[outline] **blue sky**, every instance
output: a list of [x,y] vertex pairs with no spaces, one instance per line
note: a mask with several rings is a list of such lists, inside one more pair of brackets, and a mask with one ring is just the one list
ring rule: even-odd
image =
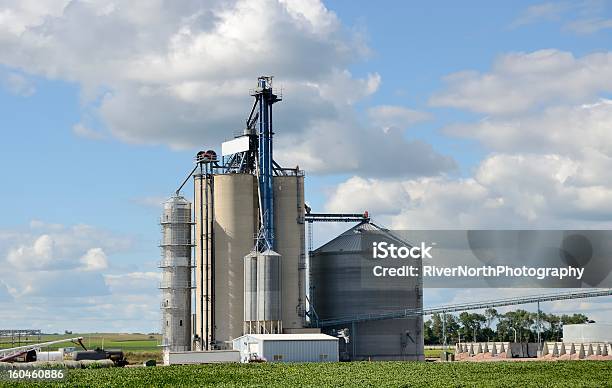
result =
[[[612,214],[612,183],[605,173],[612,164],[612,148],[605,130],[612,123],[607,101],[612,91],[612,6],[604,2],[443,2],[306,2],[246,1],[208,4],[193,2],[168,7],[127,2],[57,2],[42,4],[22,2],[0,6],[0,85],[0,113],[3,138],[0,168],[4,189],[0,191],[0,261],[8,263],[0,274],[0,297],[12,326],[35,326],[48,329],[153,331],[157,328],[156,277],[159,202],[172,193],[192,166],[192,157],[200,148],[215,148],[241,126],[250,106],[248,91],[260,73],[274,72],[276,84],[283,87],[284,101],[276,106],[278,159],[290,165],[298,163],[307,171],[307,201],[318,211],[371,211],[378,223],[399,228],[536,227],[609,227]],[[69,285],[58,279],[92,279],[81,299],[70,300]],[[62,318],[32,320],[18,305],[44,313],[44,305],[66,315]],[[316,240],[323,243],[346,225],[318,227]],[[62,297],[45,298],[44,287],[67,288]],[[99,319],[86,318],[72,303],[100,312]],[[109,328],[112,303],[119,305],[117,326]],[[431,291],[431,304],[452,301]],[[260,40],[258,30],[275,32]],[[597,317],[609,320],[610,307]],[[467,291],[463,298],[485,297]],[[128,278],[133,287],[118,284]]]

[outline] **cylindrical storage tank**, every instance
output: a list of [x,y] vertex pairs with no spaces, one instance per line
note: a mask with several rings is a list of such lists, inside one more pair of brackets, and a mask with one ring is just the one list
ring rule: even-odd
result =
[[182,196],[174,196],[165,202],[160,222],[162,229],[162,238],[160,246],[162,251],[162,258],[159,265],[162,271],[162,279],[160,285],[161,292],[162,328],[162,345],[166,351],[183,351],[191,349],[191,235],[192,224],[191,219],[191,203]]
[[302,171],[294,170],[293,175],[277,176],[273,178],[274,189],[275,221],[275,251],[282,256],[282,324],[284,329],[304,327],[305,321],[306,266],[305,261],[305,235],[304,212],[304,177]]
[[[362,253],[370,248],[373,242],[364,237],[368,232],[381,234],[383,240],[386,232],[371,224],[365,223],[352,228],[314,251],[310,259],[311,283],[311,300],[319,319],[323,320],[330,319],[346,318],[369,314],[377,314],[401,310],[422,308],[422,282],[420,278],[400,277],[376,277],[372,275],[372,268],[381,262],[373,263],[372,259]],[[352,360],[424,360],[422,327],[424,319],[420,316],[415,318],[368,321],[334,327],[324,327],[324,331],[335,329],[348,329],[350,341],[347,345],[341,344],[341,352],[345,354]]]
[[262,334],[267,333],[277,334],[282,333],[281,310],[282,301],[281,296],[281,285],[282,259],[279,254],[271,250],[263,252],[252,251],[244,258],[245,281],[244,285],[245,295],[244,322],[244,334]]
[[281,256],[277,253],[270,250],[257,254],[257,321],[277,321],[281,320]]
[[59,351],[51,351],[37,350],[36,353],[36,361],[60,362],[64,361],[64,357],[63,352]]
[[232,174],[210,175],[208,180],[197,173],[194,178],[196,230],[195,234],[196,254],[196,323],[195,334],[208,338],[214,349],[231,349],[231,340],[242,335],[244,318],[244,257],[253,249],[257,227],[257,195],[256,176],[249,174]]
[[[254,251],[244,257],[245,263],[244,271],[245,269],[244,296],[245,307],[244,310],[244,322],[257,321],[257,252]],[[244,330],[248,332],[247,327],[246,325]]]

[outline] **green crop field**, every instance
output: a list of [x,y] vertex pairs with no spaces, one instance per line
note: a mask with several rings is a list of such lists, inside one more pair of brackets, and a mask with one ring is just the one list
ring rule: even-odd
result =
[[[26,338],[21,339],[21,344],[8,342],[8,339],[4,338],[2,343],[0,344],[0,348],[5,348],[39,342],[47,342],[66,338],[83,337],[83,344],[88,348],[93,349],[97,347],[104,348],[120,348],[125,351],[138,352],[159,352],[159,345],[161,339],[160,335],[154,334],[150,335],[146,334],[108,333],[88,333],[78,334],[67,334],[57,335],[49,334],[43,335],[39,341],[37,337],[29,337],[26,342]],[[54,344],[44,349],[54,350],[61,347],[73,346],[80,347],[69,342]]]
[[[426,358],[440,358],[440,356],[443,351],[442,349],[427,349],[427,347],[424,351],[424,354]],[[447,353],[454,353],[454,348],[450,346],[447,349]]]
[[[556,362],[503,362],[471,363],[375,362],[288,364],[217,364],[213,365],[125,368],[67,370],[67,378],[62,382],[43,383],[38,386],[81,387],[145,386],[150,387],[177,386],[249,386],[256,387],[287,386],[334,387],[338,386],[449,387],[598,387],[611,386],[612,361],[560,361]],[[29,386],[26,382],[10,386]],[[8,383],[4,380],[0,385]]]

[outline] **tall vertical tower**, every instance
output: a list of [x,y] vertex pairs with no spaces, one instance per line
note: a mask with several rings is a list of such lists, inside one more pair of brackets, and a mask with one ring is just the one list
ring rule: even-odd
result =
[[223,143],[220,158],[213,150],[199,152],[196,158],[196,167],[193,172],[195,208],[195,323],[194,334],[197,348],[202,350],[223,349],[231,346],[231,341],[245,333],[279,333],[289,329],[301,329],[305,323],[304,204],[304,175],[298,167],[283,168],[273,160],[273,127],[272,106],[281,99],[272,89],[272,77],[263,76],[258,78],[257,86],[251,94],[254,99],[243,133]]
[[164,205],[160,222],[162,230],[162,238],[160,246],[162,251],[162,258],[158,266],[162,269],[162,279],[160,285],[162,296],[161,308],[162,312],[162,345],[165,351],[184,351],[191,350],[191,252],[192,248],[191,233],[192,224],[191,217],[191,203],[183,197],[176,195],[167,200]]

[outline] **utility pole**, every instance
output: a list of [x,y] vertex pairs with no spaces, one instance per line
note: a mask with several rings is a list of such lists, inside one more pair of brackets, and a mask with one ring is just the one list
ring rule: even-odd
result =
[[517,332],[515,328],[513,327],[510,328],[514,331],[514,341],[516,344],[517,340]]
[[541,335],[541,330],[540,311],[540,302],[538,299],[537,304],[537,335],[538,349],[540,349]]
[[445,353],[447,349],[446,326],[446,313],[444,312],[442,312],[442,321],[443,339],[443,349]]

